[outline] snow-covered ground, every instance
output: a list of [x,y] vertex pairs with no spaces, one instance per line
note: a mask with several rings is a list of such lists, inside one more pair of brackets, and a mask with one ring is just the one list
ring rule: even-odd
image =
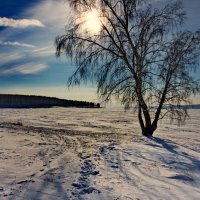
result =
[[179,127],[174,124],[170,124],[167,120],[163,120],[153,138],[149,139],[141,136],[136,116],[130,111],[128,112],[118,109],[91,109],[69,108],[53,108],[49,109],[1,109],[0,124],[0,199],[35,200],[96,200],[100,199],[105,200],[144,200],[148,199],[157,200],[157,199],[164,200],[196,200],[200,198],[200,110],[190,110],[191,119],[183,126]]

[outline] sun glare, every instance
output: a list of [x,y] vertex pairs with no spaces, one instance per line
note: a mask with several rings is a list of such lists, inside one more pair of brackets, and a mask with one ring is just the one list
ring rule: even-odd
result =
[[98,12],[97,11],[93,9],[93,10],[90,11],[85,14],[84,19],[84,28],[88,31],[94,34],[99,32],[101,28],[101,22],[98,16]]

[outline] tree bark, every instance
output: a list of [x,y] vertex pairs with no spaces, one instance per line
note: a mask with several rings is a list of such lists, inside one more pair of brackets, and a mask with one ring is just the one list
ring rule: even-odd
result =
[[151,126],[146,126],[142,131],[142,135],[147,137],[151,137],[153,134],[155,130],[152,129],[154,128],[150,125]]
[[[151,124],[151,119],[149,113],[145,118],[145,114],[149,111],[147,110],[142,112],[142,110],[141,106],[139,106],[138,111],[138,117],[140,125],[142,131],[142,135],[147,137],[151,137],[156,129],[157,127],[158,126],[154,127],[153,124]],[[143,116],[144,114],[144,119],[144,120],[143,120],[142,114]],[[145,123],[144,125],[144,121],[145,120]]]

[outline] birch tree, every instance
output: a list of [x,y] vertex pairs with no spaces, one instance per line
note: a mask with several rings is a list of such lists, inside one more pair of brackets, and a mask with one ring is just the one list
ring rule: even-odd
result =
[[[191,96],[198,94],[200,90],[199,83],[192,75],[198,65],[198,61],[200,42],[200,31],[193,32],[189,31],[181,31],[186,15],[181,1],[170,3],[159,9],[147,4],[149,1],[129,0],[68,0],[73,11],[73,14],[66,27],[66,33],[56,38],[56,55],[59,56],[64,53],[75,63],[77,67],[71,76],[68,81],[69,86],[78,85],[83,81],[87,81],[94,80],[97,85],[97,92],[101,98],[107,101],[114,97],[128,109],[134,106],[138,115],[138,119],[143,136],[151,136],[157,128],[159,120],[167,116],[171,118],[180,121],[185,120],[188,115],[187,110],[181,105],[190,103]],[[88,16],[93,13],[92,17],[94,21],[93,30],[87,24]]]

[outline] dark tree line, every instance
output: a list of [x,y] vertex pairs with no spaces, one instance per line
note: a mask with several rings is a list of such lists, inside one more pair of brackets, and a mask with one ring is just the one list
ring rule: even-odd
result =
[[94,102],[77,101],[71,100],[67,100],[51,97],[38,96],[30,95],[16,95],[4,94],[0,94],[0,108],[47,108],[55,106],[66,107],[75,107],[94,108],[99,108],[100,106],[100,104],[92,103]]

